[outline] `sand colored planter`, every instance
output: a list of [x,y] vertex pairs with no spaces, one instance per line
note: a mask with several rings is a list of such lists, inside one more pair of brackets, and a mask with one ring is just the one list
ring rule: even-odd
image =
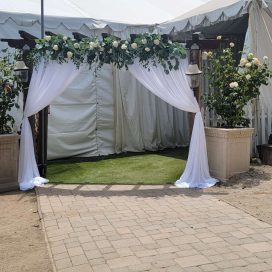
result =
[[18,183],[18,165],[19,135],[15,134],[6,134],[4,135],[0,135],[0,192],[3,192],[17,189],[19,188]]
[[207,146],[210,174],[214,177],[222,181],[227,181],[231,177],[236,174],[245,172],[249,170],[250,163],[250,159],[251,139],[254,129],[250,128],[238,128],[232,129],[214,128],[206,127],[205,130]]

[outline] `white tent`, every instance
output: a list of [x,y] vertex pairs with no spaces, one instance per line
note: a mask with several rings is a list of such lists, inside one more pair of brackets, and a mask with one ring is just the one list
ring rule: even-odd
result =
[[[174,19],[159,25],[157,29],[158,32],[167,34],[175,32],[186,33],[191,33],[195,31],[202,31],[214,36],[223,34],[230,35],[232,34],[245,36],[245,42],[244,47],[245,51],[250,51],[260,58],[267,55],[272,61],[272,0],[224,0],[212,0]],[[255,144],[267,143],[268,138],[272,131],[272,102],[271,83],[268,87],[261,87],[260,106],[254,113],[250,107],[248,114],[257,129],[255,135],[256,139]]]
[[[61,96],[54,100],[50,107],[48,149],[48,158],[52,159],[73,156],[94,156],[126,151],[156,150],[160,148],[188,145],[187,118],[185,114],[175,109],[150,93],[126,71],[117,71],[111,66],[105,65],[96,77],[87,67],[79,77]],[[96,35],[100,36],[104,32],[126,39],[132,33],[136,34],[154,30],[155,23],[162,22],[174,17],[171,12],[183,12],[200,4],[200,0],[191,1],[190,5],[182,3],[176,0],[167,1],[167,11],[164,11],[165,1],[143,0],[137,0],[136,5],[126,0],[111,1],[107,0],[94,1],[76,0],[45,0],[45,30],[58,34],[72,36],[72,32],[79,32],[87,36]],[[23,30],[39,38],[41,32],[40,13],[40,1],[34,0],[10,0],[8,1],[0,1],[0,38],[19,38],[18,30]],[[0,47],[7,47],[3,43]]]

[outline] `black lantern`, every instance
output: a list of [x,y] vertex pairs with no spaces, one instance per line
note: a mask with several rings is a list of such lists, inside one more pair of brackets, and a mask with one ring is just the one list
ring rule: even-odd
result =
[[199,68],[197,64],[190,64],[186,73],[186,74],[190,79],[190,86],[192,89],[195,88],[199,87],[200,81],[200,79],[202,72]]
[[15,63],[14,72],[15,75],[17,79],[20,83],[26,83],[28,80],[28,73],[29,69],[26,65],[24,61],[20,60]]

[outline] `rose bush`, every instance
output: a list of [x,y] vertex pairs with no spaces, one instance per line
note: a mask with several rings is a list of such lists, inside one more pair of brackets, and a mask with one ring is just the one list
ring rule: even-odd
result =
[[14,64],[10,55],[4,53],[8,52],[6,50],[2,50],[0,61],[0,134],[9,134],[13,132],[13,127],[15,122],[14,118],[10,114],[10,112],[13,107],[19,108],[18,101],[18,97],[20,89],[20,85],[17,83],[13,73]]
[[241,59],[239,65],[237,65],[234,55],[234,43],[230,43],[230,47],[215,53],[214,54],[210,52],[206,54],[210,63],[207,73],[209,81],[210,94],[204,97],[204,100],[209,110],[213,110],[222,120],[221,126],[229,128],[240,127],[248,127],[250,123],[249,119],[245,117],[245,106],[260,94],[259,90],[261,85],[268,85],[269,78],[271,78],[272,73],[268,66],[268,61],[267,56],[263,58],[262,62],[251,53],[247,54],[247,57]]

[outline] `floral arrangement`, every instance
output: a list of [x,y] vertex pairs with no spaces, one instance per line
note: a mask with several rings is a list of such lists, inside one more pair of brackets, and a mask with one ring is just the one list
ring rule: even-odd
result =
[[245,117],[245,113],[244,109],[246,105],[260,95],[259,89],[261,85],[268,85],[269,78],[271,78],[272,73],[268,66],[268,58],[264,56],[262,62],[251,53],[247,54],[247,57],[241,59],[238,66],[234,56],[235,43],[230,43],[229,47],[216,53],[208,52],[204,53],[210,62],[210,66],[207,72],[209,83],[210,94],[204,97],[207,107],[221,117],[222,121],[221,126],[229,128],[242,127],[248,127],[250,123],[249,119]]
[[14,107],[19,108],[17,101],[18,95],[19,95],[20,87],[17,83],[13,74],[14,63],[11,61],[12,57],[10,54],[5,54],[7,51],[6,49],[2,51],[3,56],[0,60],[0,134],[10,134],[13,132],[13,128],[15,121],[13,117],[9,114],[10,110]]
[[166,73],[173,69],[178,69],[181,58],[185,58],[186,54],[184,47],[180,44],[163,38],[157,34],[152,34],[146,33],[144,34],[136,35],[133,40],[121,40],[113,36],[109,36],[103,39],[103,41],[99,41],[97,37],[85,38],[79,41],[62,35],[51,36],[47,36],[43,39],[36,39],[36,48],[32,50],[31,58],[35,66],[42,58],[46,60],[55,60],[60,63],[72,60],[78,68],[83,62],[88,63],[90,67],[93,63],[97,63],[98,68],[102,67],[104,63],[108,64],[112,63],[119,68],[126,67],[134,62],[134,59],[138,58],[140,62],[144,67],[148,67],[150,62],[155,66],[157,61],[163,66]]

